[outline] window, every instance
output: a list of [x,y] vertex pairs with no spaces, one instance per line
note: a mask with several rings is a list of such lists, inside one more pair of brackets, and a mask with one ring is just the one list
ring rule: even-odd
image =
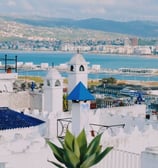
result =
[[47,80],[47,86],[50,86],[50,80]]
[[72,64],[70,67],[70,71],[74,71],[74,66]]
[[84,71],[84,66],[82,64],[79,69],[79,71]]
[[56,80],[55,85],[56,86],[60,86],[61,84],[59,80]]

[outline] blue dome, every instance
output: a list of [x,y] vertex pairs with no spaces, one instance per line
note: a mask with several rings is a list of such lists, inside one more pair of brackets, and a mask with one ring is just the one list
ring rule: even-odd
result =
[[12,129],[19,128],[23,128],[27,127],[36,126],[41,124],[45,122],[43,121],[30,116],[26,115],[22,113],[17,112],[8,108],[9,107],[0,107],[0,130]]

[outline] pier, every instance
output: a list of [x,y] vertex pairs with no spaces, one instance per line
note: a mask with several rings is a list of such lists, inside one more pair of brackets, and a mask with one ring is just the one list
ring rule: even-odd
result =
[[104,68],[97,70],[95,70],[91,68],[90,70],[89,68],[89,73],[98,74],[115,74],[120,75],[135,76],[148,76],[146,77],[153,76],[158,76],[158,69],[149,69],[133,68],[127,68],[111,69],[104,69]]

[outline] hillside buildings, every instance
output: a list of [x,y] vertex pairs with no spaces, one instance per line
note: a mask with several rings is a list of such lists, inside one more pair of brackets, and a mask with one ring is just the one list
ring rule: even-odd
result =
[[131,55],[135,54],[142,55],[148,55],[153,54],[153,50],[149,47],[151,46],[135,46],[127,45],[123,46],[117,45],[103,45],[89,46],[85,46],[79,45],[81,46],[76,46],[72,44],[63,44],[61,48],[61,51],[68,52],[73,52],[77,50],[79,47],[80,51],[85,52],[90,52],[106,54],[120,54]]
[[121,39],[112,40],[108,41],[107,39],[99,41],[95,40],[83,40],[72,42],[74,41],[67,42],[59,40],[36,40],[36,39],[24,41],[14,41],[0,42],[0,50],[6,50],[33,51],[55,51],[70,52],[74,52],[78,49],[83,52],[101,53],[106,54],[117,54],[134,55],[132,54],[144,55],[157,54],[157,45],[148,45],[150,44],[143,45],[139,45],[138,42],[138,38],[127,38],[123,39],[119,38]]

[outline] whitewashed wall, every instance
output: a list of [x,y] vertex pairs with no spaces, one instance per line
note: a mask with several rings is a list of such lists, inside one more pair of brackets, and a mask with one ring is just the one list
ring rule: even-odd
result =
[[158,166],[158,147],[148,147],[150,148],[146,148],[146,150],[142,152],[141,157],[141,166],[142,164],[141,168],[157,168]]
[[43,94],[38,92],[30,92],[30,108],[33,109],[38,109],[40,112],[43,111],[43,101],[44,103],[43,98]]
[[94,166],[92,167],[95,168],[141,168],[140,161],[140,155],[135,153],[131,153],[126,151],[116,150],[118,149],[113,149],[101,162]]
[[5,92],[12,92],[13,90],[13,83],[17,78],[17,73],[1,73],[0,76],[0,91]]
[[0,107],[8,107],[12,109],[19,109],[21,110],[28,109],[30,108],[31,110],[35,109],[39,109],[37,110],[42,111],[43,104],[42,103],[42,93],[38,93],[34,92],[31,93],[27,91],[20,91],[22,92],[12,93],[0,93]]
[[145,118],[146,110],[146,106],[144,105],[131,105],[133,106],[116,107],[108,108],[104,108],[95,110],[91,110],[89,113],[90,123],[100,124],[110,126],[110,125],[125,124],[125,128],[126,132],[129,132],[131,128],[131,127],[138,126],[141,131],[144,127],[145,122],[146,122]]
[[30,97],[28,92],[24,91],[25,92],[11,93],[0,93],[0,106],[2,107],[6,106],[4,107],[8,107],[14,109],[19,109],[26,108],[30,107]]

